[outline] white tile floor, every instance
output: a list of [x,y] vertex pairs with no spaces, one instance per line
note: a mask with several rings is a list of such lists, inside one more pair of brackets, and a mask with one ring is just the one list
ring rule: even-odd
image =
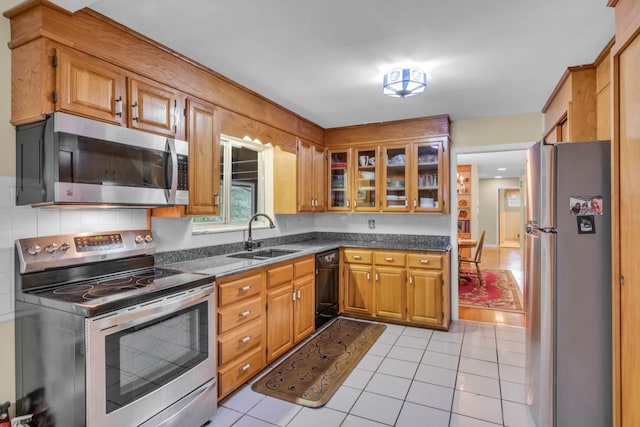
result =
[[452,324],[449,332],[445,332],[387,324],[387,328],[326,405],[322,408],[312,409],[269,397],[253,392],[248,384],[223,401],[211,423],[215,427],[268,426],[343,427],[370,426],[489,427],[493,426],[518,427],[535,427],[525,404],[524,370],[525,330],[521,328],[460,321]]

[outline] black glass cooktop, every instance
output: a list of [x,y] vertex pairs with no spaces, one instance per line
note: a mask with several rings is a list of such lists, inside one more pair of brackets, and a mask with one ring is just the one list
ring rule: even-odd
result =
[[210,276],[198,273],[189,273],[176,270],[154,267],[150,267],[101,277],[37,291],[30,294],[38,297],[41,303],[64,309],[67,305],[71,311],[78,312],[88,315],[93,315],[139,303],[170,292],[174,292],[202,285],[212,281]]

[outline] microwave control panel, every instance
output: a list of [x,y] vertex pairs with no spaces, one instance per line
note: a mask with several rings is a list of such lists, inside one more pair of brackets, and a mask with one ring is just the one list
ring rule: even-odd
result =
[[177,190],[188,190],[188,157],[183,155],[177,155],[178,163],[178,181]]

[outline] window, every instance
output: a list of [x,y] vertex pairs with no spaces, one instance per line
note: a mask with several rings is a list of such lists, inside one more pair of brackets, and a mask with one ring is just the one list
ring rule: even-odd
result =
[[221,136],[220,187],[221,199],[220,214],[216,216],[193,217],[194,231],[212,231],[246,224],[253,215],[258,212],[265,212],[266,208],[265,203],[265,154],[272,148],[257,142],[247,141]]

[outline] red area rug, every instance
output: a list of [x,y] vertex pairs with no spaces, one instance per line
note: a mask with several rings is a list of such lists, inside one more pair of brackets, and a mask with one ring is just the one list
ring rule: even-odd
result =
[[488,269],[482,269],[482,275],[485,287],[480,286],[475,269],[471,270],[463,269],[460,274],[461,278],[459,282],[459,304],[463,306],[508,311],[523,312],[522,295],[513,275],[510,270]]

